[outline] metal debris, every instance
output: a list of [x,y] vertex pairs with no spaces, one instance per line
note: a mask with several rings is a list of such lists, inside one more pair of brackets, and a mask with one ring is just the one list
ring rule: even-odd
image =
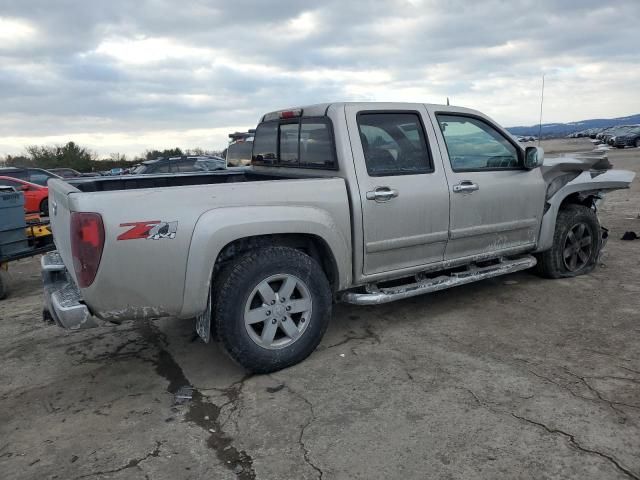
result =
[[176,392],[174,396],[174,405],[182,405],[188,403],[192,399],[193,393],[193,387],[189,385],[186,385],[179,388]]

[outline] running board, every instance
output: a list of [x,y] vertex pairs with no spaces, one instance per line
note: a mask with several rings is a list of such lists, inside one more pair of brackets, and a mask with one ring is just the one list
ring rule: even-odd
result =
[[342,302],[360,305],[373,305],[385,303],[434,292],[474,282],[531,268],[535,266],[537,262],[533,256],[528,255],[514,259],[503,260],[499,263],[483,267],[473,266],[464,271],[422,280],[409,284],[386,288],[379,288],[374,285],[367,286],[367,293],[345,292],[341,297]]

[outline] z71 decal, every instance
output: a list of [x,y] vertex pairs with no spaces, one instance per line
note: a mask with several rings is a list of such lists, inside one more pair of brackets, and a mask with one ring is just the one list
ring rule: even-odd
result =
[[149,221],[126,223],[120,224],[120,227],[130,227],[130,228],[118,236],[116,240],[150,239],[155,240],[163,239],[167,238],[172,239],[176,237],[178,221],[166,222],[154,220],[153,221]]

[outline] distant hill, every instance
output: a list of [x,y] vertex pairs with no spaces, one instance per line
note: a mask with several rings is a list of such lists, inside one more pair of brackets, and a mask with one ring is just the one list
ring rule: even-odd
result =
[[[590,128],[602,128],[619,125],[629,125],[640,124],[640,114],[636,114],[630,116],[607,119],[590,119],[577,122],[563,123],[554,123],[542,124],[542,137],[562,137],[572,133]],[[534,125],[530,126],[519,126],[506,128],[515,136],[520,136],[524,135],[531,136],[537,136],[539,132],[539,125]]]

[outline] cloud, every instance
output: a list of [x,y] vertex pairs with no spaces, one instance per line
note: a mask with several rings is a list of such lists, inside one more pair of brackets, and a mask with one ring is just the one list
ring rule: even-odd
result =
[[475,1],[395,0],[326,1],[320,2],[237,0],[233,2],[201,0],[186,2],[154,0],[94,2],[59,0],[54,8],[48,0],[0,0],[0,155],[20,152],[26,144],[77,140],[103,153],[119,151],[131,154],[147,149],[173,146],[223,148],[229,131],[253,127],[262,113],[283,107],[337,100],[386,100],[444,103],[448,95],[454,104],[480,109],[505,125],[532,124],[537,121],[541,74],[546,73],[545,120],[565,121],[630,114],[640,112],[639,78],[640,4],[635,0],[612,3],[590,0],[556,2],[552,0]]

